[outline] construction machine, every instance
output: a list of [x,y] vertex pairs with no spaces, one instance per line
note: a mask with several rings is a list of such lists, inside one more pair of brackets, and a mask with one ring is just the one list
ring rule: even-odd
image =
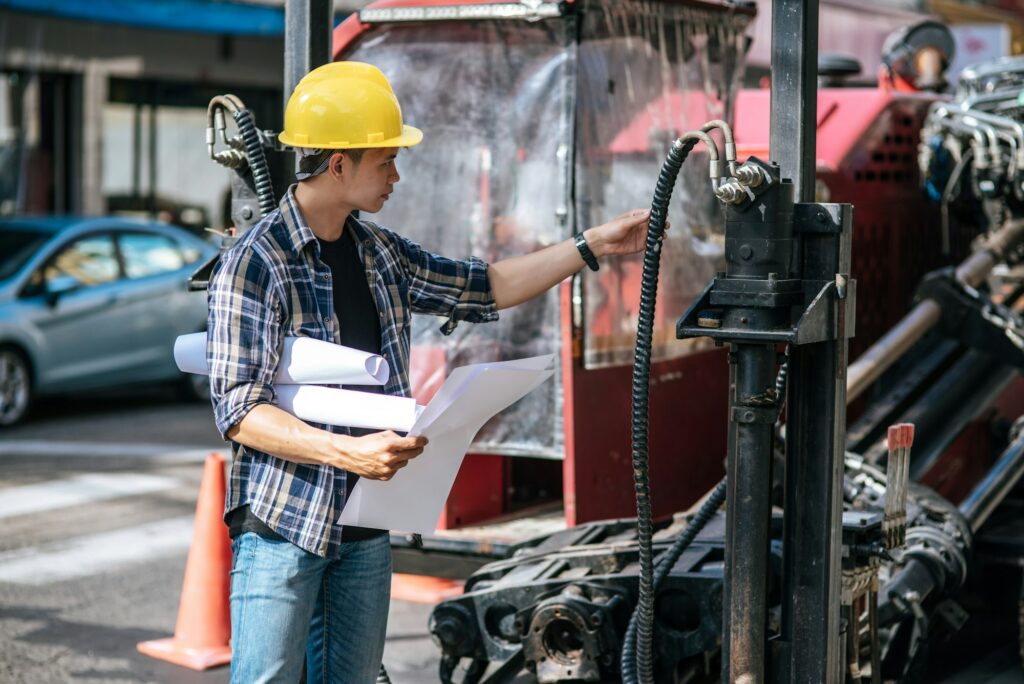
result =
[[[1012,60],[974,66],[961,74],[955,97],[913,91],[915,79],[931,88],[950,49],[940,30],[909,31],[890,46],[891,80],[872,88],[818,87],[817,2],[774,1],[771,89],[741,92],[746,27],[755,15],[752,3],[704,0],[524,2],[379,0],[336,27],[330,58],[372,61],[388,75],[410,121],[427,131],[423,145],[399,159],[409,192],[378,216],[434,252],[497,259],[558,241],[626,206],[652,205],[646,253],[579,275],[492,326],[464,327],[446,338],[427,320],[414,327],[413,393],[424,404],[451,368],[469,362],[555,352],[559,379],[492,422],[477,436],[432,538],[391,535],[399,567],[467,576],[464,593],[437,605],[429,626],[441,650],[440,681],[844,682],[931,681],[950,658],[940,647],[976,615],[1015,621],[1024,538],[1015,510],[1024,462],[1022,356],[1024,329],[1016,307],[1024,288],[1018,267],[1024,241],[1024,109],[1019,96],[1024,63]],[[243,230],[275,206],[263,156],[275,138],[256,128],[237,97],[210,103],[210,157],[234,170],[236,227]],[[328,56],[325,2],[289,0],[287,88]],[[846,67],[833,61],[821,71],[833,80]],[[516,513],[540,513],[529,523],[507,521]],[[238,136],[227,135],[227,114],[238,122]]]

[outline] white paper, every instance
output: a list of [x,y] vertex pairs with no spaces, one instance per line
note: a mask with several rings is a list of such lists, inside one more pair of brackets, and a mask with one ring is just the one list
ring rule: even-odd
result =
[[491,417],[521,398],[552,376],[554,371],[545,369],[551,364],[553,354],[517,361],[466,366],[455,369],[409,430],[410,434],[423,434],[429,441],[422,454],[412,460],[389,481],[374,481],[361,478],[351,492],[338,524],[423,533],[427,534],[433,531],[465,454],[477,432]]
[[[274,384],[363,385],[385,385],[389,377],[389,366],[382,356],[307,337],[286,337]],[[195,333],[178,337],[174,346],[174,358],[180,370],[187,373],[210,375],[207,360],[207,333]]]
[[408,432],[417,419],[418,409],[414,399],[373,393],[308,385],[274,385],[278,407],[305,421],[341,426]]

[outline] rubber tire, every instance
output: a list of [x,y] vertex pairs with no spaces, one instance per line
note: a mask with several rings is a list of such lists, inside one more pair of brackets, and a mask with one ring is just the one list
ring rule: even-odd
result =
[[30,364],[25,356],[19,349],[9,346],[0,346],[0,429],[20,424],[29,413],[34,402],[34,392]]

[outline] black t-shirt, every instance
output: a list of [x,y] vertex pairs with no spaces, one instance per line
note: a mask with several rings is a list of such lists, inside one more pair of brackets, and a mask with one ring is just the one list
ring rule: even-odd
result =
[[[347,224],[341,237],[331,242],[319,239],[321,261],[329,267],[332,273],[334,310],[340,326],[340,343],[344,346],[379,355],[381,351],[381,333],[378,312],[367,280],[365,266],[359,255],[351,227]],[[254,532],[262,536],[279,540],[283,538],[249,512],[249,506],[243,506],[231,512],[227,519],[229,534],[233,538],[245,532]],[[342,531],[342,541],[353,541],[375,537],[387,531],[347,526]],[[347,473],[347,491],[351,492],[358,479],[358,475]],[[379,386],[358,386],[359,391],[382,392]],[[374,430],[352,429],[351,433],[356,436],[367,434]]]
[[333,285],[333,304],[340,326],[340,344],[372,354],[381,354],[381,333],[378,312],[366,276],[365,266],[359,255],[351,227],[347,225],[340,238],[332,243],[320,239],[320,259],[331,269]]

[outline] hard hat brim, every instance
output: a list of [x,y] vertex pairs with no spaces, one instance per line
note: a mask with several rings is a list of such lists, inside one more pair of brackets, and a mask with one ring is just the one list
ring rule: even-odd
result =
[[419,144],[423,138],[423,134],[420,129],[407,125],[403,125],[402,133],[398,136],[392,138],[363,143],[335,142],[315,143],[311,141],[298,144],[283,132],[277,137],[281,143],[294,147],[321,149],[358,149],[404,147],[410,147]]

